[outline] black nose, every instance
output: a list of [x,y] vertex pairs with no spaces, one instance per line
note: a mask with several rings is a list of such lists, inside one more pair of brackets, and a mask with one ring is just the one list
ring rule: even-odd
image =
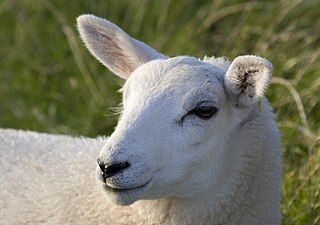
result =
[[104,181],[108,178],[114,176],[123,170],[129,167],[131,165],[127,162],[120,163],[116,163],[106,166],[106,165],[102,160],[98,158],[97,161],[98,164],[100,168]]

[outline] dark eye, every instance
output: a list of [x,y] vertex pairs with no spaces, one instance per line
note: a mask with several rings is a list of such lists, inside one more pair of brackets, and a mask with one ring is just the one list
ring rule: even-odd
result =
[[194,114],[200,118],[206,120],[210,119],[217,111],[217,108],[211,105],[200,105],[196,107],[193,111]]
[[209,120],[213,115],[215,115],[218,110],[212,103],[203,102],[200,104],[192,110],[187,113],[186,115],[195,115],[201,119],[205,120]]
[[182,123],[185,119],[186,117],[191,116],[196,116],[201,119],[204,120],[208,120],[214,116],[217,112],[218,110],[214,105],[212,102],[201,102],[200,104],[191,110],[186,114],[183,116],[180,122]]

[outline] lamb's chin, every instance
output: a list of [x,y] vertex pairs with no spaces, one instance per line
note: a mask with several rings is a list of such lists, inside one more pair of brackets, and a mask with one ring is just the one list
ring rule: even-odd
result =
[[103,188],[106,194],[108,199],[114,204],[119,205],[123,205],[123,206],[132,204],[143,197],[143,194],[149,189],[150,185],[150,181],[146,183],[145,184],[138,187],[122,189],[113,188],[108,186],[109,185],[103,185]]

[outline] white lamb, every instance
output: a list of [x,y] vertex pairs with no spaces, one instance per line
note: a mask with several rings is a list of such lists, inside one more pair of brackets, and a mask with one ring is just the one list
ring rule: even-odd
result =
[[[279,146],[280,138],[269,103],[263,95],[270,82],[272,74],[272,65],[265,59],[255,56],[239,56],[230,64],[225,58],[207,58],[200,60],[187,56],[168,58],[129,36],[120,28],[106,20],[90,15],[83,15],[78,18],[78,27],[82,38],[89,50],[96,58],[117,75],[127,80],[123,88],[123,111],[114,133],[108,138],[77,138],[10,130],[0,130],[0,173],[1,177],[0,212],[0,224],[145,224],[190,224],[195,225],[232,224],[236,225],[265,224],[281,224],[280,203],[281,164]],[[95,167],[98,186],[94,180]],[[103,150],[98,157],[99,148]],[[107,198],[102,193],[102,189]]]

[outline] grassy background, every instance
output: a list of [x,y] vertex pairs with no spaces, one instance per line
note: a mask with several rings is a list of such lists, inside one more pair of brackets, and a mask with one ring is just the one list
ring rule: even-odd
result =
[[232,59],[241,54],[257,54],[269,59],[274,65],[274,78],[267,95],[278,115],[277,119],[283,139],[282,150],[284,164],[282,209],[283,213],[283,224],[320,224],[320,149],[319,145],[320,127],[320,36],[320,0],[272,0],[268,1],[218,0],[213,1],[205,0],[165,0],[159,1],[143,0],[93,1],[79,0],[0,0],[0,66],[0,127],[34,130],[44,132],[91,136],[111,134],[117,119],[109,109],[120,103],[121,97],[116,91],[119,87],[119,81],[90,55],[79,39],[75,26],[75,18],[82,13],[91,13],[107,18],[120,26],[134,37],[143,41],[169,56],[188,54],[201,58],[205,55],[226,56]]

